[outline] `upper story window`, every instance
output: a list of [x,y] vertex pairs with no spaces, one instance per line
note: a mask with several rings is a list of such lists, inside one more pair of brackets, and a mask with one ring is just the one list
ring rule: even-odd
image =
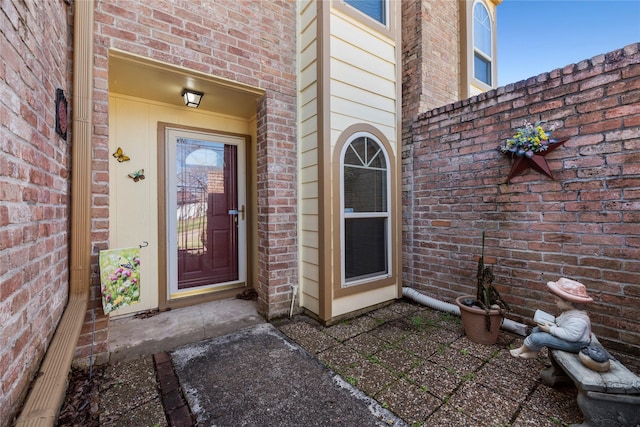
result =
[[387,17],[386,4],[387,0],[344,0],[346,4],[347,4],[357,9],[368,16],[384,25],[388,24],[387,23]]
[[493,65],[492,42],[492,23],[488,12],[483,3],[479,2],[475,4],[473,11],[473,45],[474,49],[473,64],[473,77],[489,86],[492,86],[492,71]]

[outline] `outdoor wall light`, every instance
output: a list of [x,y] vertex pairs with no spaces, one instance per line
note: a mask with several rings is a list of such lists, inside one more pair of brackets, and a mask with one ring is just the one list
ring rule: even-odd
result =
[[181,95],[182,96],[187,107],[198,108],[204,93],[184,88]]

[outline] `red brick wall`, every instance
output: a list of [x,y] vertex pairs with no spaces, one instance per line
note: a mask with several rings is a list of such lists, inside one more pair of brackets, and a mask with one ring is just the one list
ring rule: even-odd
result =
[[403,74],[403,111],[407,117],[411,118],[416,114],[452,102],[459,98],[460,19],[457,1],[448,1],[404,0],[402,4],[402,42],[403,54],[402,58]]
[[[596,301],[589,309],[595,333],[611,348],[638,355],[640,351],[640,44],[636,44],[424,113],[414,122],[412,139],[405,140],[405,147],[413,150],[410,160],[412,185],[404,187],[404,232],[404,286],[413,286],[430,295],[451,302],[460,294],[474,294],[476,264],[480,251],[482,229],[486,231],[486,256],[493,261],[499,289],[513,307],[512,318],[518,321],[530,319],[535,308],[554,309],[546,290],[546,282],[563,276],[584,282]],[[557,128],[552,136],[571,140],[546,157],[555,181],[531,169],[505,184],[513,160],[497,154],[496,147],[519,128],[525,119],[533,122],[540,119]]]
[[[97,255],[108,246],[108,164],[110,157],[108,150],[108,49],[114,48],[172,64],[263,88],[267,93],[258,108],[257,174],[258,202],[258,276],[254,285],[259,294],[259,312],[271,317],[287,313],[291,284],[297,283],[296,226],[296,178],[295,111],[296,81],[295,57],[296,3],[291,1],[224,1],[194,2],[156,1],[109,0],[96,3],[95,75],[94,148],[93,174],[94,180],[92,219],[94,257],[92,271],[97,271]],[[88,355],[90,341],[82,339],[76,357]],[[92,287],[97,298],[99,277],[94,273]],[[97,352],[106,351],[106,340],[98,344]],[[85,330],[87,339],[90,328],[86,325]]]
[[49,1],[35,6],[34,2],[3,1],[0,17],[0,49],[2,56],[0,63],[0,193],[0,425],[8,425],[16,413],[58,323],[68,296],[68,238],[70,145],[55,133],[55,100],[57,87],[62,89],[71,104],[71,19],[64,1]]
[[[402,79],[402,138],[404,142],[402,148],[402,188],[404,204],[402,241],[404,245],[412,246],[413,234],[409,226],[413,220],[411,192],[414,180],[413,169],[415,165],[413,158],[414,144],[405,142],[412,141],[413,127],[416,116],[420,113],[459,100],[459,61],[460,22],[458,1],[438,2],[422,0],[405,0],[402,6]],[[402,262],[405,282],[411,282],[412,262],[410,258],[403,257]]]

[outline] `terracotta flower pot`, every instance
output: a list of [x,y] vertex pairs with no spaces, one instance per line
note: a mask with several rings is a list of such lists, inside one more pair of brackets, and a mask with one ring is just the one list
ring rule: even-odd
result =
[[456,303],[460,309],[463,324],[466,336],[472,341],[480,344],[491,345],[496,342],[499,334],[503,318],[499,310],[490,310],[490,330],[488,331],[486,327],[486,322],[485,318],[486,314],[485,310],[475,307],[470,307],[462,304],[462,300],[467,299],[476,299],[472,296],[465,295],[457,298]]

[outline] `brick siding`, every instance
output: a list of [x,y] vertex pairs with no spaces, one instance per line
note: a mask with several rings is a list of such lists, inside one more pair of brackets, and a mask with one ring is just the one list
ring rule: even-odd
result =
[[7,425],[17,412],[61,317],[68,295],[68,240],[70,144],[55,133],[55,110],[56,88],[63,89],[70,106],[71,102],[71,48],[72,20],[67,6],[62,1],[46,2],[37,6],[30,2],[4,1],[0,15],[0,49],[2,56],[0,63],[0,217],[0,424]]
[[[514,308],[511,318],[525,322],[536,308],[552,309],[543,284],[564,275],[584,282],[597,300],[590,310],[595,331],[607,345],[636,355],[640,353],[640,116],[640,45],[635,45],[421,114],[416,113],[452,101],[457,71],[440,73],[424,56],[438,48],[457,65],[453,48],[429,33],[443,28],[407,18],[440,16],[455,27],[455,2],[428,2],[412,0],[403,4],[404,91],[403,108],[407,114],[403,123],[403,282],[428,294],[450,301],[459,294],[473,292],[482,229],[487,231],[487,258],[494,265],[498,286]],[[114,48],[263,88],[267,92],[257,109],[257,276],[253,285],[259,292],[259,311],[271,318],[288,313],[291,284],[298,284],[297,245],[295,2],[237,1],[194,2],[116,0],[95,2],[94,85],[92,192],[92,296],[76,355],[107,354],[108,319],[101,314],[93,324],[93,306],[100,310],[97,254],[109,244],[108,49]],[[0,424],[8,423],[16,413],[58,323],[68,296],[70,144],[55,134],[55,88],[63,88],[71,105],[72,9],[62,0],[43,2],[36,7],[30,2],[7,0],[0,14],[0,78],[3,97],[0,103],[0,401]],[[555,181],[530,170],[505,185],[511,161],[494,150],[526,119],[540,118],[558,127],[555,136],[572,138],[548,157]],[[422,46],[415,51],[406,47],[409,40],[421,40]]]
[[[460,82],[459,63],[460,20],[457,2],[426,2],[422,0],[403,0],[402,13],[402,43],[403,47],[402,58],[402,141],[411,140],[415,118],[419,113],[457,101]],[[402,191],[404,200],[402,241],[411,246],[413,241],[410,225],[412,220],[412,200],[409,196],[413,187],[413,154],[414,144],[404,143],[402,147]],[[410,259],[402,258],[403,280],[412,282],[411,276],[412,272]]]
[[[412,286],[432,296],[451,302],[460,294],[475,294],[476,265],[480,251],[482,230],[486,231],[486,254],[492,261],[499,290],[512,306],[511,319],[527,322],[536,308],[554,311],[554,306],[546,291],[546,282],[564,276],[583,282],[596,300],[589,308],[594,331],[610,348],[637,355],[640,349],[640,43],[602,55],[421,114],[414,122],[412,135],[404,143],[412,175],[403,177],[413,185],[403,187],[404,235],[404,286]],[[571,139],[546,157],[555,180],[530,169],[505,184],[513,160],[496,152],[496,147],[513,134],[525,119],[531,122],[542,119],[555,128],[554,137]]]
[[[297,221],[296,123],[295,2],[220,1],[199,3],[189,2],[157,1],[150,5],[146,1],[117,0],[96,3],[96,35],[94,47],[95,61],[93,163],[92,244],[92,298],[100,298],[97,256],[100,250],[108,249],[108,166],[110,158],[108,147],[108,50],[115,48],[142,56],[266,89],[266,94],[258,108],[257,174],[258,204],[258,273],[253,285],[259,293],[258,309],[261,314],[271,317],[287,314],[291,284],[297,284]],[[97,338],[93,340],[93,352],[104,355],[107,350],[107,324],[99,307]],[[89,355],[91,350],[92,318],[88,315],[76,353],[76,358],[81,359]]]

